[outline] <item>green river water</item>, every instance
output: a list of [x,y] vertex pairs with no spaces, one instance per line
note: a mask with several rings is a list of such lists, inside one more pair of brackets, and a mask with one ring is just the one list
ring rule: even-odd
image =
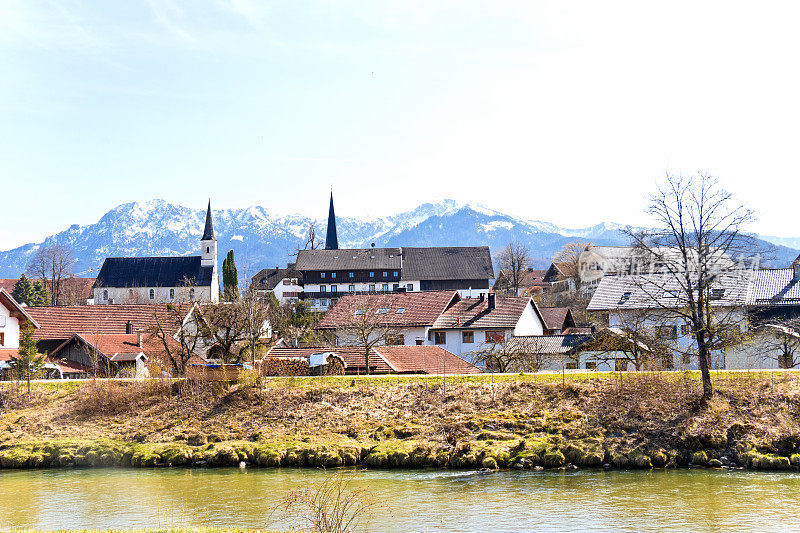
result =
[[[347,471],[352,486],[365,489],[377,503],[370,523],[372,531],[718,531],[800,531],[800,473],[774,473],[709,470],[683,470],[632,472],[589,470],[573,472],[503,472],[489,473],[432,470],[412,471]],[[0,528],[72,529],[77,528],[142,528],[176,526],[230,526],[289,529],[293,524],[276,520],[271,510],[287,492],[319,483],[328,473],[310,469],[91,469],[77,470],[0,471]]]

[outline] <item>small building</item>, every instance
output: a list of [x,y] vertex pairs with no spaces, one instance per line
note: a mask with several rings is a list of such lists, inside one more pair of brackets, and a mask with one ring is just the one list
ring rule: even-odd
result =
[[95,304],[145,304],[168,303],[196,301],[219,302],[219,283],[217,259],[217,243],[214,231],[210,204],[209,200],[204,231],[200,241],[201,254],[197,256],[177,257],[128,257],[106,258],[95,281],[93,292]]
[[277,267],[270,269],[263,269],[251,278],[251,289],[255,291],[258,295],[262,297],[271,292],[276,298],[281,305],[286,304],[293,304],[298,302],[303,288],[297,272],[294,263],[290,263],[284,268]]
[[[428,374],[432,375],[455,374],[479,374],[481,370],[463,359],[438,346],[374,346],[370,352],[369,361],[370,373],[379,374]],[[346,374],[366,374],[366,366],[363,348],[354,346],[323,347],[297,348],[273,347],[265,357],[300,358],[310,361],[312,356],[322,353],[328,353],[339,357],[344,363]]]
[[158,341],[151,336],[139,332],[134,334],[106,335],[75,334],[49,354],[48,360],[82,371],[80,377],[95,376],[125,378],[139,378],[150,377],[146,364],[149,358],[162,356],[163,348]]
[[544,321],[545,335],[558,335],[566,333],[570,330],[574,330],[576,326],[570,307],[545,307],[539,306],[538,308]]

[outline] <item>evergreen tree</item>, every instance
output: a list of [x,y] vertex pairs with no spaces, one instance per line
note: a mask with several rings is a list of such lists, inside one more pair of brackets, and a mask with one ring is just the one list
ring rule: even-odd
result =
[[44,364],[44,355],[38,353],[36,343],[33,337],[34,333],[33,327],[29,324],[25,324],[22,328],[20,345],[17,356],[11,356],[12,363],[18,379],[26,379],[28,394],[30,394],[30,381],[42,368]]
[[223,272],[223,294],[225,299],[229,301],[238,300],[238,274],[234,258],[234,251],[230,250],[223,261],[222,274]]
[[49,301],[47,291],[43,284],[39,281],[31,283],[30,279],[23,274],[13,287],[12,296],[17,302],[25,304],[32,307],[48,305]]

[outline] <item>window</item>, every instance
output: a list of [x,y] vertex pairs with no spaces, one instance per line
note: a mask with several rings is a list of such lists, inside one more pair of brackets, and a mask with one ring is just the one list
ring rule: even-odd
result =
[[131,299],[133,299],[135,295],[133,289],[128,289],[128,297]]
[[655,329],[656,337],[660,339],[666,339],[673,340],[677,339],[677,333],[678,329],[677,326],[657,326]]
[[171,288],[169,291],[169,297],[170,299],[174,299],[175,295],[175,290]]
[[326,278],[326,273],[321,271],[320,276],[322,279]]
[[623,304],[627,302],[630,298],[632,294],[630,291],[628,291],[623,293],[618,303],[619,304]]
[[321,299],[320,302],[320,306],[327,307],[329,304],[329,300],[327,299]]
[[353,272],[349,272],[349,278],[353,278],[354,277],[354,273]]
[[155,297],[155,293],[154,289],[150,289],[149,292],[149,299],[153,300]]
[[383,277],[387,277],[388,276],[388,272],[385,271],[382,273]]
[[369,275],[369,277],[373,278],[374,276],[374,272],[370,272]]
[[336,277],[336,273],[334,272],[331,273],[331,278],[335,279]]
[[400,346],[405,344],[404,335],[402,334],[387,334],[385,340],[385,345],[390,346],[398,345]]
[[565,363],[565,369],[570,370],[574,370],[578,369],[578,363],[574,361],[570,361]]
[[348,286],[348,291],[351,292],[355,292],[355,285],[352,284]]
[[365,314],[365,310],[363,309],[356,309],[355,313],[353,314],[356,316],[360,316]]
[[399,275],[398,271],[394,271],[393,274],[394,277],[397,277]]
[[407,291],[412,292],[413,292],[414,288],[414,285],[412,283],[408,283],[406,287]]
[[[291,283],[292,282],[288,279],[284,279],[283,281],[283,285],[290,285]],[[262,280],[262,283],[266,282],[264,281],[266,280]]]
[[691,325],[685,324],[680,326],[680,332],[682,336],[688,336],[692,334],[692,329]]
[[369,286],[369,290],[370,292],[374,292],[376,291],[376,287],[375,284],[370,284]]
[[440,331],[436,331],[438,332],[434,332],[434,343],[437,345],[441,345],[446,344],[446,332]]
[[616,358],[614,361],[615,366],[614,371],[619,372],[626,371],[628,366],[628,362],[627,359],[623,358]]
[[501,330],[487,330],[485,334],[487,343],[500,343],[504,342],[505,338],[505,332]]
[[596,362],[592,361],[587,361],[585,364],[586,371],[587,370],[596,370],[597,364]]
[[377,314],[379,315],[386,314],[388,313],[390,309],[388,308],[379,308],[376,313]]
[[102,296],[104,301],[107,301],[109,296],[108,291],[109,290],[103,290]]
[[388,292],[389,288],[389,285],[387,284],[383,284],[382,287],[382,291],[387,292]]
[[338,291],[338,287],[335,285],[331,285],[331,292],[333,293],[337,293]]
[[320,291],[318,292],[325,293],[327,292],[327,286],[323,285],[320,285]]
[[207,246],[206,251],[207,254],[210,253],[210,247],[208,247]]
[[463,331],[462,334],[462,342],[465,343],[474,343],[474,332],[472,331]]
[[399,284],[395,283],[394,285],[393,283],[393,289],[391,290],[396,291],[399,289]]
[[714,300],[719,300],[723,298],[725,293],[725,288],[713,288],[711,292],[711,299]]
[[419,346],[424,345],[424,340],[419,338],[415,340],[415,344]]
[[404,313],[405,309],[406,308],[399,308],[396,310],[396,314],[400,314]]

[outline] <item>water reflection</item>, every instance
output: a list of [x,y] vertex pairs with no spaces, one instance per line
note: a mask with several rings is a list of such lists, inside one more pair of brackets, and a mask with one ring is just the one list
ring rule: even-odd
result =
[[[491,474],[429,470],[425,471],[352,471],[353,486],[367,488],[379,503],[371,525],[378,531],[496,531],[544,530],[549,531],[591,531],[606,530],[649,531],[723,530],[727,531],[800,530],[800,517],[796,511],[800,475],[795,473],[772,474],[702,470],[635,472],[582,471],[567,473],[504,472]],[[277,521],[272,511],[284,494],[320,481],[327,473],[309,469],[186,469],[110,470],[4,471],[0,475],[0,527],[54,529],[101,528],[143,528],[181,526],[291,527]]]

